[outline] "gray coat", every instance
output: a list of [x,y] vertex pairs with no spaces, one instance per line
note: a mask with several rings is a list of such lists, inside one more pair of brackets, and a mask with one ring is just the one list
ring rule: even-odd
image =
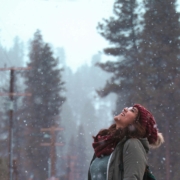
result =
[[[134,138],[128,139],[127,142],[125,137],[123,140],[118,143],[115,149],[111,154],[108,162],[107,169],[107,180],[121,180],[121,175],[123,180],[143,180],[143,177],[144,173],[147,163],[147,154],[149,150],[149,144],[147,138],[138,139]],[[120,170],[120,161],[121,157],[122,145],[125,142],[123,150],[123,167],[124,171],[123,176],[122,174]],[[89,169],[88,176],[88,180],[91,180],[90,170]],[[92,160],[91,163],[97,157],[94,155]]]

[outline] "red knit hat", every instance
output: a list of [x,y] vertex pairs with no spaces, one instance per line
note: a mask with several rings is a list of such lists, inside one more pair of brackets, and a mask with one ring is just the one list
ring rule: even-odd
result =
[[139,118],[138,120],[143,127],[145,128],[146,132],[145,138],[146,136],[150,144],[156,144],[156,143],[158,140],[158,132],[157,125],[155,119],[152,114],[152,113],[147,110],[146,108],[139,104],[136,104],[132,107],[136,107],[138,110],[139,114]]

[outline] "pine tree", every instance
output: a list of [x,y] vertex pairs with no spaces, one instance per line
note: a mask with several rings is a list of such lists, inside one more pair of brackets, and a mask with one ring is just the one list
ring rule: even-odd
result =
[[[0,122],[1,120],[0,127],[0,135],[1,133],[0,140],[1,145],[0,148],[0,156],[3,157],[7,158],[8,156],[8,145],[9,133],[8,129],[9,125],[9,106],[10,101],[9,96],[0,96],[0,103],[1,107],[0,112]],[[6,82],[1,81],[0,87],[0,92],[4,93],[8,93],[9,91],[9,83],[8,85],[9,79],[7,79],[6,74],[3,74],[6,81]]]
[[26,145],[24,149],[25,150],[23,159],[25,159],[24,167],[26,167],[28,176],[32,175],[36,179],[46,179],[48,176],[48,159],[50,154],[49,151],[49,147],[43,147],[39,145],[46,140],[43,139],[43,133],[39,132],[41,128],[48,128],[58,124],[56,120],[60,114],[63,103],[65,99],[62,94],[64,90],[64,83],[62,80],[62,73],[63,69],[58,67],[58,59],[53,58],[53,53],[49,45],[43,41],[42,36],[39,30],[37,30],[34,35],[34,39],[31,41],[30,48],[30,53],[29,55],[30,61],[27,65],[32,68],[29,72],[26,72],[24,76],[25,80],[26,87],[26,92],[32,93],[32,97],[24,97],[24,105],[21,119],[22,118],[24,122],[24,128],[26,131],[24,142]]
[[0,43],[0,56],[1,60],[0,63],[0,67],[7,67],[5,66],[10,65],[10,62],[8,56],[8,52]]
[[139,29],[138,25],[140,24],[140,20],[138,19],[138,15],[136,11],[138,7],[137,4],[136,0],[125,1],[121,0],[116,0],[114,4],[114,13],[116,17],[112,17],[108,20],[104,20],[104,23],[99,23],[98,27],[99,31],[99,33],[111,43],[115,46],[114,47],[106,48],[104,50],[106,54],[117,56],[124,56],[123,59],[128,56],[129,50],[133,47],[133,51],[137,51],[137,43],[139,31]]
[[82,180],[86,179],[88,171],[88,167],[89,162],[87,162],[87,157],[86,153],[87,153],[86,143],[84,129],[82,125],[80,125],[78,129],[78,133],[73,135],[72,136],[69,142],[67,154],[66,158],[64,162],[65,168],[64,166],[64,171],[66,171],[66,179],[69,180]]
[[23,66],[24,56],[24,45],[23,43],[17,35],[14,39],[14,43],[12,47],[11,47],[7,53],[8,55],[9,60],[10,58],[11,64],[9,65],[16,67],[21,67]]
[[[176,0],[158,1],[151,0],[146,2],[146,11],[144,17],[144,27],[138,42],[138,52],[135,54],[128,54],[125,60],[103,64],[99,64],[103,69],[109,72],[114,72],[112,79],[107,84],[100,95],[105,96],[111,92],[114,92],[122,96],[125,91],[126,93],[126,100],[129,105],[137,102],[144,105],[153,112],[159,126],[158,128],[164,133],[166,142],[165,145],[155,152],[152,153],[150,157],[150,161],[155,167],[153,169],[158,179],[177,179],[177,168],[179,163],[174,164],[174,162],[179,162],[178,144],[179,140],[179,124],[178,120],[179,116],[179,90],[180,82],[179,78],[180,70],[179,49],[180,39],[179,41],[180,33],[179,13],[176,12]],[[117,35],[112,31],[111,31],[112,35]],[[175,172],[171,169],[176,169]],[[129,5],[130,1],[128,1]],[[120,45],[121,41],[119,41]]]
[[[141,31],[140,26],[142,22],[140,20],[141,14],[138,10],[140,7],[136,0],[125,1],[123,0],[116,0],[114,4],[114,11],[115,17],[111,17],[108,21],[106,19],[104,23],[99,23],[98,27],[100,34],[112,44],[112,47],[104,49],[105,54],[115,56],[117,57],[117,61],[109,61],[105,63],[97,63],[102,69],[108,72],[112,73],[112,77],[107,82],[104,88],[98,91],[99,95],[103,97],[107,95],[112,92],[116,93],[120,98],[118,99],[117,102],[117,112],[122,103],[119,100],[119,99],[123,100],[128,96],[126,89],[129,89],[129,95],[131,92],[131,87],[127,84],[133,80],[135,71],[132,67],[137,63],[135,58],[138,52],[138,47],[140,40],[140,33]],[[124,98],[124,94],[126,94],[125,96]],[[121,81],[124,80],[126,81]]]
[[66,159],[64,164],[66,165],[65,169],[67,173],[67,177],[66,175],[67,180],[78,180],[79,176],[78,178],[79,174],[78,175],[76,167],[77,161],[77,157],[78,159],[77,154],[78,151],[77,146],[77,138],[76,140],[75,135],[72,135],[72,136],[69,142],[67,154]]
[[0,179],[3,180],[7,180],[8,178],[8,170],[9,172],[8,167],[8,159],[6,158],[2,158],[1,156],[0,161]]
[[87,161],[87,150],[86,146],[87,147],[85,138],[85,134],[84,130],[83,125],[80,125],[78,130],[77,139],[77,157],[76,170],[78,178],[77,180],[82,180],[86,179],[88,172],[88,166],[86,166],[90,163],[88,162]]
[[[171,179],[175,179],[175,173],[171,170],[175,168],[174,161],[179,160],[177,143],[179,142],[179,131],[177,128],[179,113],[176,109],[179,109],[180,94],[178,88],[179,90],[180,83],[179,76],[180,72],[179,68],[180,66],[179,51],[180,39],[179,41],[180,33],[180,25],[179,21],[180,13],[176,13],[176,1],[166,0],[168,1],[148,1],[146,5],[147,11],[144,17],[145,25],[144,30],[142,36],[143,41],[140,43],[139,48],[140,52],[138,56],[139,64],[136,70],[141,73],[135,82],[141,90],[137,93],[139,97],[147,97],[143,99],[142,98],[141,102],[151,108],[158,122],[160,130],[162,130],[165,136],[165,141],[164,149],[159,149],[158,154],[153,160],[156,165],[154,169],[159,178],[165,179],[167,180]],[[165,177],[157,168],[157,167],[165,169]],[[136,95],[130,99],[135,102]],[[161,161],[164,161],[162,166]]]
[[[1,123],[0,128],[0,135],[1,133],[0,142],[1,143],[0,150],[0,179],[4,180],[8,179],[9,168],[8,167],[9,163],[8,146],[9,142],[8,141],[8,128],[9,124],[8,113],[7,107],[6,107],[2,109],[4,110],[2,111],[0,111],[0,119]],[[1,96],[1,100],[2,102],[2,98]],[[9,101],[7,100],[6,100],[7,102]],[[2,105],[1,107],[3,107]]]

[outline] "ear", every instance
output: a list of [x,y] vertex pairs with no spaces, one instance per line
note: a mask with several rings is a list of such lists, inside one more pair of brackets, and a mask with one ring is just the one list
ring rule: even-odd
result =
[[163,133],[158,133],[157,137],[157,141],[153,144],[150,144],[150,148],[154,149],[159,147],[163,144],[161,143],[164,143],[164,138],[162,134]]

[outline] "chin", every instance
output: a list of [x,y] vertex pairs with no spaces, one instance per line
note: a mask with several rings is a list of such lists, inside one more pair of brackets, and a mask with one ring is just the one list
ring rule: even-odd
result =
[[116,121],[117,121],[121,119],[117,116],[115,116],[114,119]]

